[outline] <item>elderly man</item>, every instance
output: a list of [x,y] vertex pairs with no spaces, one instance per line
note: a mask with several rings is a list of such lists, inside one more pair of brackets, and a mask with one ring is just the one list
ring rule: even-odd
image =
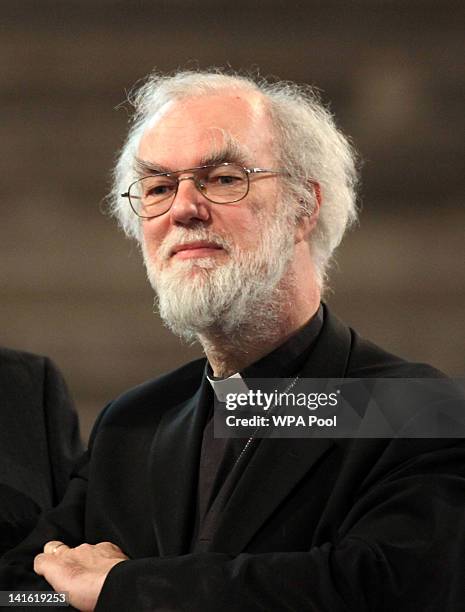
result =
[[465,505],[465,447],[458,440],[346,439],[222,439],[213,437],[213,392],[225,377],[340,378],[435,376],[431,367],[406,362],[369,343],[336,319],[320,301],[327,265],[347,226],[355,219],[354,191],[356,178],[353,150],[311,90],[286,83],[265,83],[234,75],[187,72],[168,77],[151,76],[135,97],[136,115],[115,172],[114,210],[124,230],[139,241],[163,321],[180,337],[199,340],[207,357],[129,391],[106,407],[94,427],[87,464],[78,471],[61,506],[45,515],[32,536],[7,558],[2,569],[2,588],[51,588],[68,592],[72,605],[79,610],[268,611],[463,610],[463,580]]

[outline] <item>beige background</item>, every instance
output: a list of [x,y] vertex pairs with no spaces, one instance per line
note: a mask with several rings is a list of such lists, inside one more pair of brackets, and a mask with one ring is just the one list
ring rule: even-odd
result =
[[463,161],[464,3],[417,1],[296,2],[258,1],[125,1],[107,0],[53,1],[3,0],[1,8],[0,64],[1,68],[0,333],[0,344],[50,355],[64,371],[80,411],[85,437],[100,407],[123,390],[198,355],[200,350],[183,346],[164,329],[152,311],[152,299],[135,246],[124,239],[111,220],[100,213],[112,163],[126,131],[127,109],[119,107],[126,90],[155,66],[166,71],[195,60],[200,67],[229,64],[236,68],[260,67],[262,73],[318,85],[344,128],[353,138],[364,160],[360,227],[349,235],[339,252],[329,302],[343,319],[381,345],[408,358],[429,362],[452,375],[464,375],[465,225]]

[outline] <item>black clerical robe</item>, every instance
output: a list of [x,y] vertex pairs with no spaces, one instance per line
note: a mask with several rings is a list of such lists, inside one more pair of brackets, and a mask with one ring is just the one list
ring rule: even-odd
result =
[[[198,409],[207,415],[200,450],[197,507],[193,530],[191,552],[206,549],[216,529],[216,525],[245,468],[261,441],[238,438],[215,438],[213,413],[214,403],[214,396],[224,381],[213,376],[211,368],[207,363],[206,374],[210,384],[203,384],[199,399]],[[277,378],[284,379],[299,377],[322,328],[323,322],[323,308],[321,305],[316,314],[296,333],[274,350],[235,375],[240,377],[246,389],[248,381],[255,379]]]
[[[462,440],[400,439],[263,439],[257,447],[225,505],[205,546],[191,553],[201,444],[205,421],[200,400],[205,363],[202,359],[132,390],[110,404],[97,421],[92,437],[88,460],[76,474],[61,505],[45,515],[32,535],[3,561],[0,572],[0,588],[47,588],[46,583],[31,572],[33,557],[49,539],[59,539],[70,545],[114,541],[130,558],[111,569],[98,600],[97,611],[178,611],[201,612],[236,611],[394,612],[464,611],[465,543],[465,446]],[[303,377],[420,377],[436,374],[426,366],[408,363],[362,339],[327,312],[322,329],[302,370]]]

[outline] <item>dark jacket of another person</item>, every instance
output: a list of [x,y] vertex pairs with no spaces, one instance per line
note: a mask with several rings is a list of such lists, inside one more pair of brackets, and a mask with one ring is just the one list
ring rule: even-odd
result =
[[72,466],[83,450],[79,434],[78,419],[64,381],[59,371],[48,358],[23,352],[0,348],[0,555],[14,547],[28,535],[35,525],[41,512],[57,504],[62,498],[67,486]]

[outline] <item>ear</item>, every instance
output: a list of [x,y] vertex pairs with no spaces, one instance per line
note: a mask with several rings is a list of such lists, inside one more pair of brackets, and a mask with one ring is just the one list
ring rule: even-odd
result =
[[314,229],[317,223],[319,215],[319,211],[322,203],[321,187],[318,182],[311,180],[309,183],[309,188],[313,193],[313,206],[311,212],[302,216],[299,220],[296,228],[295,241],[297,243],[303,240],[307,240]]

